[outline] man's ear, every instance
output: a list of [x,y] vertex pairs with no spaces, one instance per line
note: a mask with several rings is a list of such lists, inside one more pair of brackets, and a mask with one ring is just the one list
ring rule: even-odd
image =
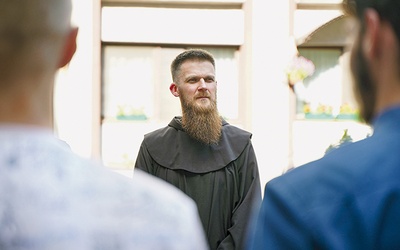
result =
[[379,17],[379,15],[375,10],[371,9],[367,9],[365,12],[364,16],[365,26],[365,32],[362,43],[362,49],[364,54],[367,59],[372,60],[376,59],[377,56],[379,56],[381,43],[380,45],[380,29],[381,21]]
[[176,83],[172,83],[169,88],[171,93],[176,97],[179,97],[179,93],[178,88]]
[[64,46],[63,50],[63,54],[62,54],[59,62],[58,67],[61,68],[67,65],[71,60],[76,51],[77,47],[77,40],[78,28],[76,27],[72,29],[71,30],[67,35]]

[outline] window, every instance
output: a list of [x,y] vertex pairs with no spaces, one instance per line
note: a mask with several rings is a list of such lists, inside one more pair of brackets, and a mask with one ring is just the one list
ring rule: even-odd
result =
[[309,49],[299,49],[300,54],[313,62],[315,66],[315,71],[313,75],[304,79],[304,85],[306,89],[306,95],[304,100],[298,99],[297,102],[297,114],[303,114],[310,110],[305,109],[311,109],[312,113],[315,113],[317,109],[325,108],[330,109],[340,107],[342,99],[342,71],[339,64],[339,59],[341,55],[341,49],[329,48]]
[[102,6],[102,102],[101,151],[103,162],[108,166],[116,168],[129,168],[133,166],[144,134],[167,125],[173,117],[181,114],[179,99],[170,94],[169,87],[172,81],[170,73],[170,64],[175,57],[186,48],[204,48],[213,54],[216,60],[216,72],[218,84],[217,98],[219,111],[223,117],[233,124],[240,126],[244,121],[243,108],[240,104],[245,102],[239,95],[239,90],[242,83],[239,82],[239,50],[244,40],[244,14],[240,4],[228,7],[224,5],[201,4],[191,5],[179,5],[169,4],[167,0],[164,4],[141,6]]
[[[102,131],[102,157],[105,164],[112,167],[121,168],[131,167],[136,159],[136,153],[139,149],[144,134],[158,128],[166,126],[173,117],[181,114],[180,101],[170,93],[169,88],[172,81],[170,70],[171,61],[186,47],[179,48],[159,46],[109,45],[105,45],[103,49],[103,64]],[[222,116],[230,122],[236,123],[240,121],[239,104],[238,57],[237,48],[223,47],[202,47],[214,55],[216,62],[216,70],[218,85],[217,97],[219,110]]]

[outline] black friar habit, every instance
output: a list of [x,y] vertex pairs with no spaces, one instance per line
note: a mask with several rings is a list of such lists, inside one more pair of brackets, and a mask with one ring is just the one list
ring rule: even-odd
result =
[[197,204],[201,220],[211,249],[236,249],[240,250],[245,248],[246,235],[253,209],[261,204],[261,193],[259,173],[255,153],[251,141],[251,134],[223,121],[221,141],[216,145],[206,145],[194,139],[183,131],[180,121],[180,117],[175,117],[168,126],[157,130],[145,135],[139,151],[135,166],[176,186],[193,199]]

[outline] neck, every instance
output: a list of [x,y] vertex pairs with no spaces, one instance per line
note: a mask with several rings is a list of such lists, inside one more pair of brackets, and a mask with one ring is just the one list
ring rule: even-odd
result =
[[9,123],[25,125],[32,125],[49,128],[53,128],[52,115],[52,103],[53,99],[52,97],[53,93],[52,89],[45,89],[45,86],[53,86],[44,84],[35,85],[35,83],[19,85],[15,84],[16,87],[0,91],[0,123]]
[[371,76],[376,85],[376,97],[375,114],[379,114],[386,109],[395,106],[400,105],[400,75],[399,68],[400,64],[399,59],[399,55],[400,49],[398,40],[391,25],[386,22],[382,22],[376,39],[377,47],[373,54],[371,52],[370,68]]
[[388,52],[382,56],[384,59],[374,61],[375,67],[371,71],[371,75],[376,85],[376,97],[375,114],[379,114],[386,109],[396,105],[400,105],[400,74],[398,70],[399,65],[397,59],[398,52],[396,50],[392,52]]
[[400,80],[398,81],[394,81],[394,80],[388,84],[381,84],[381,88],[377,90],[377,93],[375,114],[379,114],[380,113],[386,109],[395,106],[399,106],[400,104]]

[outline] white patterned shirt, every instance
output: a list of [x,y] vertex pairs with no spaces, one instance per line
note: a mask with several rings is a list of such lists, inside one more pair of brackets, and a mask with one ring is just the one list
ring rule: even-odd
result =
[[133,180],[112,171],[92,161],[80,157],[73,153],[67,145],[55,137],[51,131],[29,127],[14,127],[3,125],[0,128],[0,249],[15,250],[25,249],[34,250],[79,250],[106,249],[119,250],[132,249],[183,250],[208,249],[196,206],[193,201],[176,188],[140,171],[134,173]]

